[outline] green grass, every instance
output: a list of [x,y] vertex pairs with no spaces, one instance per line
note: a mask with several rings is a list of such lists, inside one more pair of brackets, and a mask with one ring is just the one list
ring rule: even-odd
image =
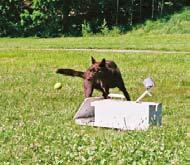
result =
[[12,48],[23,49],[36,48],[34,49],[51,48],[58,48],[56,49],[65,48],[97,48],[120,49],[144,49],[157,50],[180,51],[190,51],[190,34],[182,34],[184,35],[172,34],[173,35],[167,34],[160,35],[154,34],[140,34],[128,33],[130,34],[113,37],[103,37],[99,36],[95,37],[83,37],[85,38],[80,37],[76,38],[72,37],[64,38],[50,38],[46,39],[40,38],[0,38],[0,49],[8,49]]
[[[186,152],[187,144],[186,137],[186,133],[190,131],[189,127],[190,123],[190,106],[189,102],[190,96],[190,55],[186,54],[176,55],[168,55],[160,54],[156,55],[136,54],[123,54],[84,52],[70,52],[58,50],[52,51],[30,50],[31,51],[12,49],[4,51],[0,51],[0,144],[0,163],[5,164],[91,164],[160,164],[181,164],[188,156]],[[146,98],[147,101],[155,101],[163,103],[163,126],[159,128],[155,127],[151,128],[147,131],[122,131],[84,126],[79,126],[74,123],[73,117],[84,98],[83,94],[82,81],[80,78],[65,77],[54,73],[55,68],[62,67],[67,67],[79,70],[85,70],[90,64],[90,57],[93,56],[99,60],[103,58],[114,60],[120,68],[126,85],[133,100],[137,98],[144,90],[142,80],[148,76],[152,76],[156,83],[156,87],[153,90],[153,97]],[[61,47],[68,41],[72,41],[79,44],[80,37],[76,39],[72,38],[66,39],[1,39],[0,47],[16,48],[17,47],[34,47],[38,48]],[[63,86],[62,90],[56,91],[52,88],[56,82],[61,82]],[[112,92],[119,92],[115,88]],[[95,91],[94,95],[101,95]],[[88,38],[82,42],[87,42]]]
[[146,21],[143,25],[140,25],[140,27],[135,28],[133,32],[136,33],[143,33],[162,34],[190,34],[190,7],[188,7],[181,10],[181,11],[169,16],[165,16],[164,18],[159,19],[155,21],[149,21],[151,20]]

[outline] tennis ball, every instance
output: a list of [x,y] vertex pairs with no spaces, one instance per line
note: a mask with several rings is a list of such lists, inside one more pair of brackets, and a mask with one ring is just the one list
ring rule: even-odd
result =
[[62,84],[61,83],[57,83],[53,86],[55,87],[53,88],[58,90],[62,88]]

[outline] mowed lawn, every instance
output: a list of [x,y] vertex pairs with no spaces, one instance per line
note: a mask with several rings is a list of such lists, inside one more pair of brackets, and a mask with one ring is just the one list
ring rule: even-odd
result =
[[54,48],[58,49],[63,48],[61,49],[68,48],[93,48],[116,49],[124,49],[153,50],[176,51],[185,51],[190,52],[190,34],[164,34],[160,35],[152,34],[139,34],[129,33],[129,34],[111,37],[98,36],[88,37],[69,37],[63,38],[65,37],[59,38],[0,38],[0,49],[7,49],[11,48],[24,49],[31,49],[29,48],[38,49],[50,49]]
[[[0,153],[0,162],[3,164],[67,164],[133,164],[176,164],[187,163],[189,158],[187,154],[187,149],[189,144],[187,136],[190,130],[190,54],[174,54],[170,55],[160,54],[130,54],[65,51],[61,50],[50,51],[32,50],[21,50],[15,49],[0,50]],[[143,82],[144,78],[151,76],[154,80],[156,85],[152,92],[154,96],[145,98],[146,101],[153,101],[163,103],[163,124],[161,128],[153,127],[146,131],[123,131],[85,126],[79,126],[75,124],[73,118],[77,110],[84,98],[81,78],[66,77],[54,74],[55,68],[62,67],[72,68],[78,70],[84,70],[88,68],[91,62],[90,59],[92,55],[98,60],[104,58],[115,61],[119,67],[123,76],[126,86],[133,100],[134,100],[144,91]],[[64,87],[60,90],[56,91],[53,87],[56,82],[61,82]],[[113,89],[112,92],[119,93],[118,89]],[[100,93],[96,91],[94,94],[99,97]],[[7,45],[1,42],[1,45]]]

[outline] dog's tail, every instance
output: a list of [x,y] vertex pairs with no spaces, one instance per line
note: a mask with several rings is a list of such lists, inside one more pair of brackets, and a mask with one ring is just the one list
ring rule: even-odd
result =
[[80,77],[84,79],[84,72],[80,71],[78,71],[71,69],[64,69],[60,68],[62,69],[58,69],[57,68],[56,73],[61,74],[63,74],[67,76],[73,76]]

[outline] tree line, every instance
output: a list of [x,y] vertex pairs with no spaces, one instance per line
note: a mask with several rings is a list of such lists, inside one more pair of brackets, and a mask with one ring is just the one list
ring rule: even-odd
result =
[[156,19],[163,16],[167,15],[179,10],[185,6],[190,6],[190,0],[0,0],[0,36],[35,36],[48,37],[64,35],[75,36],[82,36],[84,28],[93,33],[97,33],[101,32],[102,28],[112,29],[117,26],[121,31],[125,31],[129,30],[132,26],[136,24],[141,23],[148,19]]

